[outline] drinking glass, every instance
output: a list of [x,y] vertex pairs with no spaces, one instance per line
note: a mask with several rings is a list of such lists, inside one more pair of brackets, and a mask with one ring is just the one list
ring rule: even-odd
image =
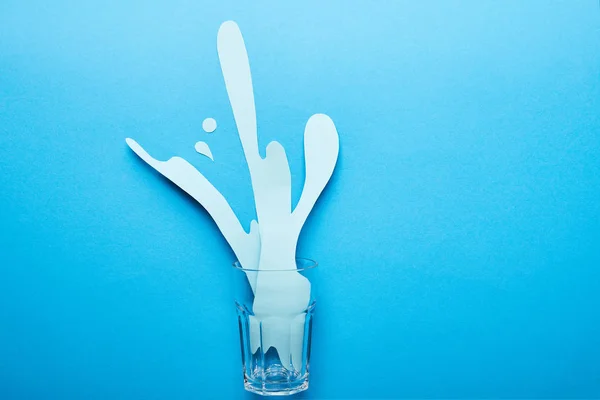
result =
[[307,390],[309,382],[309,367],[312,325],[315,303],[313,275],[317,262],[299,257],[296,261],[296,269],[268,270],[243,268],[238,262],[234,263],[234,294],[239,326],[244,385],[246,390],[260,395],[273,396],[289,395]]

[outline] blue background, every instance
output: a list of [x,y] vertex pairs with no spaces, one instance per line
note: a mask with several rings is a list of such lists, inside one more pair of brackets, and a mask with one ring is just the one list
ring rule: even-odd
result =
[[[125,145],[124,137],[133,137],[159,160],[180,154],[204,172],[223,192],[247,227],[253,215],[251,189],[219,66],[215,43],[218,27],[224,20],[237,20],[244,35],[253,73],[261,146],[276,138],[286,147],[294,178],[294,197],[297,201],[303,178],[302,135],[304,124],[312,113],[325,112],[336,122],[342,142],[337,172],[302,233],[299,254],[319,260],[320,297],[314,334],[311,388],[305,398],[490,397],[600,397],[600,8],[596,0],[550,1],[305,1],[301,2],[159,1],[41,1],[1,0],[0,13],[0,395],[1,399],[244,399],[229,267],[233,255],[205,211],[140,161]],[[193,144],[206,139],[215,155],[215,163],[195,153]],[[200,128],[203,118],[215,117],[220,127],[210,136]]]

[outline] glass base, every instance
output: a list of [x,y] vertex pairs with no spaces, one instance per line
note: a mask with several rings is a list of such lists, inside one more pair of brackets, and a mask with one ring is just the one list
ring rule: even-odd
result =
[[264,373],[253,379],[245,375],[244,384],[245,390],[263,396],[283,396],[295,394],[307,390],[309,385],[308,378],[308,374],[300,378],[283,367],[279,367],[275,366],[267,369]]

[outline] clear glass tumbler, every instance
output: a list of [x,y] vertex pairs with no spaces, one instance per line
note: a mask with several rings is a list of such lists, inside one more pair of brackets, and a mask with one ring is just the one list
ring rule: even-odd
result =
[[260,270],[244,269],[238,262],[234,263],[234,293],[239,325],[244,381],[245,390],[261,395],[274,396],[289,395],[307,390],[309,382],[309,366],[312,323],[315,304],[313,278],[316,262],[308,259],[296,259],[297,270]]

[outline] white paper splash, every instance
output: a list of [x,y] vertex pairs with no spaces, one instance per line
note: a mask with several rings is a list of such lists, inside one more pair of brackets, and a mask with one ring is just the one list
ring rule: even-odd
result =
[[203,155],[209,158],[214,161],[214,158],[211,151],[209,146],[206,142],[200,141],[195,144],[195,149],[198,153]]
[[211,118],[206,118],[202,123],[202,127],[205,132],[210,133],[214,132],[215,131],[217,127],[217,123],[215,119]]
[[[184,159],[176,156],[165,162],[154,159],[133,139],[126,139],[127,143],[138,156],[197,200],[212,217],[244,268],[259,269],[259,273],[248,273],[248,278],[255,295],[253,310],[255,316],[251,325],[250,334],[255,352],[259,345],[258,323],[263,325],[263,352],[274,346],[281,359],[290,359],[296,369],[301,362],[304,316],[302,312],[309,305],[311,284],[301,273],[275,272],[279,270],[295,270],[296,245],[303,225],[333,172],[339,152],[339,138],[333,121],[326,114],[315,114],[309,118],[304,130],[305,178],[303,190],[297,206],[292,211],[290,170],[284,148],[275,140],[266,146],[266,157],[262,158],[259,151],[253,86],[248,58],[242,35],[235,21],[227,21],[221,25],[217,38],[218,54],[226,88],[251,179],[258,222],[252,220],[250,232],[246,233],[225,198],[203,175]],[[208,145],[200,145],[200,152],[213,159]],[[206,118],[202,128],[208,132],[214,124]]]

